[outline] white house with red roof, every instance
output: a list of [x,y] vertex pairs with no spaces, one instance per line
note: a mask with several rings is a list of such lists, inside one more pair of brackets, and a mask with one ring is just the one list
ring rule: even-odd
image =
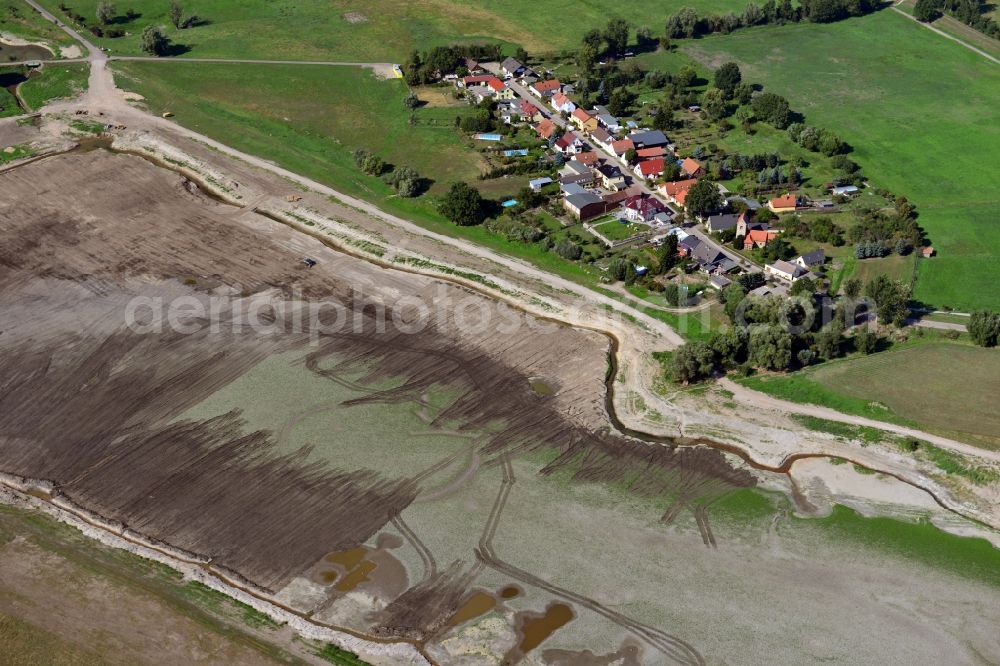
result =
[[556,112],[565,113],[572,113],[576,108],[576,104],[561,92],[557,92],[552,96],[551,105]]
[[666,160],[662,158],[655,158],[641,161],[637,163],[634,170],[636,174],[642,178],[650,180],[659,177],[665,171]]

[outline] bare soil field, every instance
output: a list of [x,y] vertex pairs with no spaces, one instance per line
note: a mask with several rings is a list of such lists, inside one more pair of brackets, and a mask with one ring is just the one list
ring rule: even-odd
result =
[[[540,474],[564,473],[583,482],[625,483],[636,497],[660,498],[664,524],[692,514],[705,540],[711,539],[707,506],[733,489],[755,485],[755,478],[714,450],[702,447],[650,446],[610,433],[603,403],[606,337],[537,320],[465,289],[401,270],[389,270],[337,252],[268,218],[206,197],[196,185],[141,158],[96,148],[35,161],[0,174],[0,188],[10,194],[0,205],[0,311],[4,312],[0,377],[0,471],[51,483],[51,494],[167,547],[210,560],[211,567],[270,595],[307,576],[324,576],[320,561],[362,548],[368,559],[329,570],[340,583],[319,606],[328,608],[368,578],[366,568],[392,569],[393,553],[371,545],[390,523],[408,538],[397,517],[420,496],[434,468],[387,476],[379,468],[339,467],[336,460],[308,460],[308,447],[279,453],[273,431],[247,428],[239,408],[204,419],[178,418],[276,353],[302,352],[303,371],[334,383],[348,382],[359,395],[343,404],[423,403],[443,386],[452,398],[425,413],[429,427],[476,434],[479,464],[496,470],[517,454],[551,452]],[[466,596],[476,570],[458,563],[394,577],[404,582],[375,613],[348,613],[357,631],[386,640],[428,641],[441,632]],[[133,298],[208,303],[220,295],[228,300],[217,317],[184,315],[175,327],[139,332],[124,325]],[[322,299],[358,308],[353,329],[291,329],[277,304],[293,300],[292,313]],[[410,332],[401,296],[441,306],[424,331]],[[265,299],[255,328],[247,315]],[[380,323],[377,304],[386,304],[390,316]],[[456,461],[452,451],[444,451],[441,468]]]

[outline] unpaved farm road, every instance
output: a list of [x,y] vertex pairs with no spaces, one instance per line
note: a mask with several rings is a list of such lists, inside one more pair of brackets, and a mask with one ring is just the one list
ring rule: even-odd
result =
[[764,393],[752,390],[724,377],[718,380],[721,387],[732,392],[736,402],[762,409],[809,416],[846,423],[853,425],[875,428],[906,437],[911,437],[924,440],[941,447],[949,449],[971,456],[1000,463],[1000,451],[984,449],[915,429],[863,417],[845,414],[819,405],[795,403],[777,398]]

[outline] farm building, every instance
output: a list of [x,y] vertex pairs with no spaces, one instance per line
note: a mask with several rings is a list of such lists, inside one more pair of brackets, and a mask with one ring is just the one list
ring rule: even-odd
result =
[[588,192],[571,195],[564,198],[563,203],[564,208],[581,221],[584,221],[603,214],[606,212],[606,204],[598,195]]

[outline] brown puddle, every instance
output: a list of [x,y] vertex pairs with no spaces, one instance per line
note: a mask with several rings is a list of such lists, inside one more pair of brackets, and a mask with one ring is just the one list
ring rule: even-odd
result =
[[327,555],[324,559],[328,562],[339,565],[347,569],[352,569],[360,564],[364,559],[368,552],[367,548],[361,546],[345,551],[336,551]]
[[333,571],[328,570],[320,573],[319,576],[320,581],[327,585],[331,584],[339,578],[337,573]]
[[510,599],[515,598],[524,592],[519,587],[514,585],[510,585],[505,587],[500,590],[499,594],[501,598],[506,599]]
[[[513,651],[517,656],[522,657],[545,641],[556,631],[574,618],[573,610],[567,605],[562,603],[553,603],[548,606],[544,613],[526,612],[517,613],[515,621],[518,634],[522,637],[520,643]],[[508,653],[508,657],[515,656]],[[513,659],[513,663],[519,659]]]
[[368,560],[363,560],[358,566],[354,568],[335,585],[335,589],[342,592],[348,592],[354,589],[360,584],[369,580],[369,576],[376,568],[376,564]]
[[449,626],[457,626],[482,615],[496,607],[496,600],[493,595],[482,591],[475,591],[468,597],[462,605],[448,621]]

